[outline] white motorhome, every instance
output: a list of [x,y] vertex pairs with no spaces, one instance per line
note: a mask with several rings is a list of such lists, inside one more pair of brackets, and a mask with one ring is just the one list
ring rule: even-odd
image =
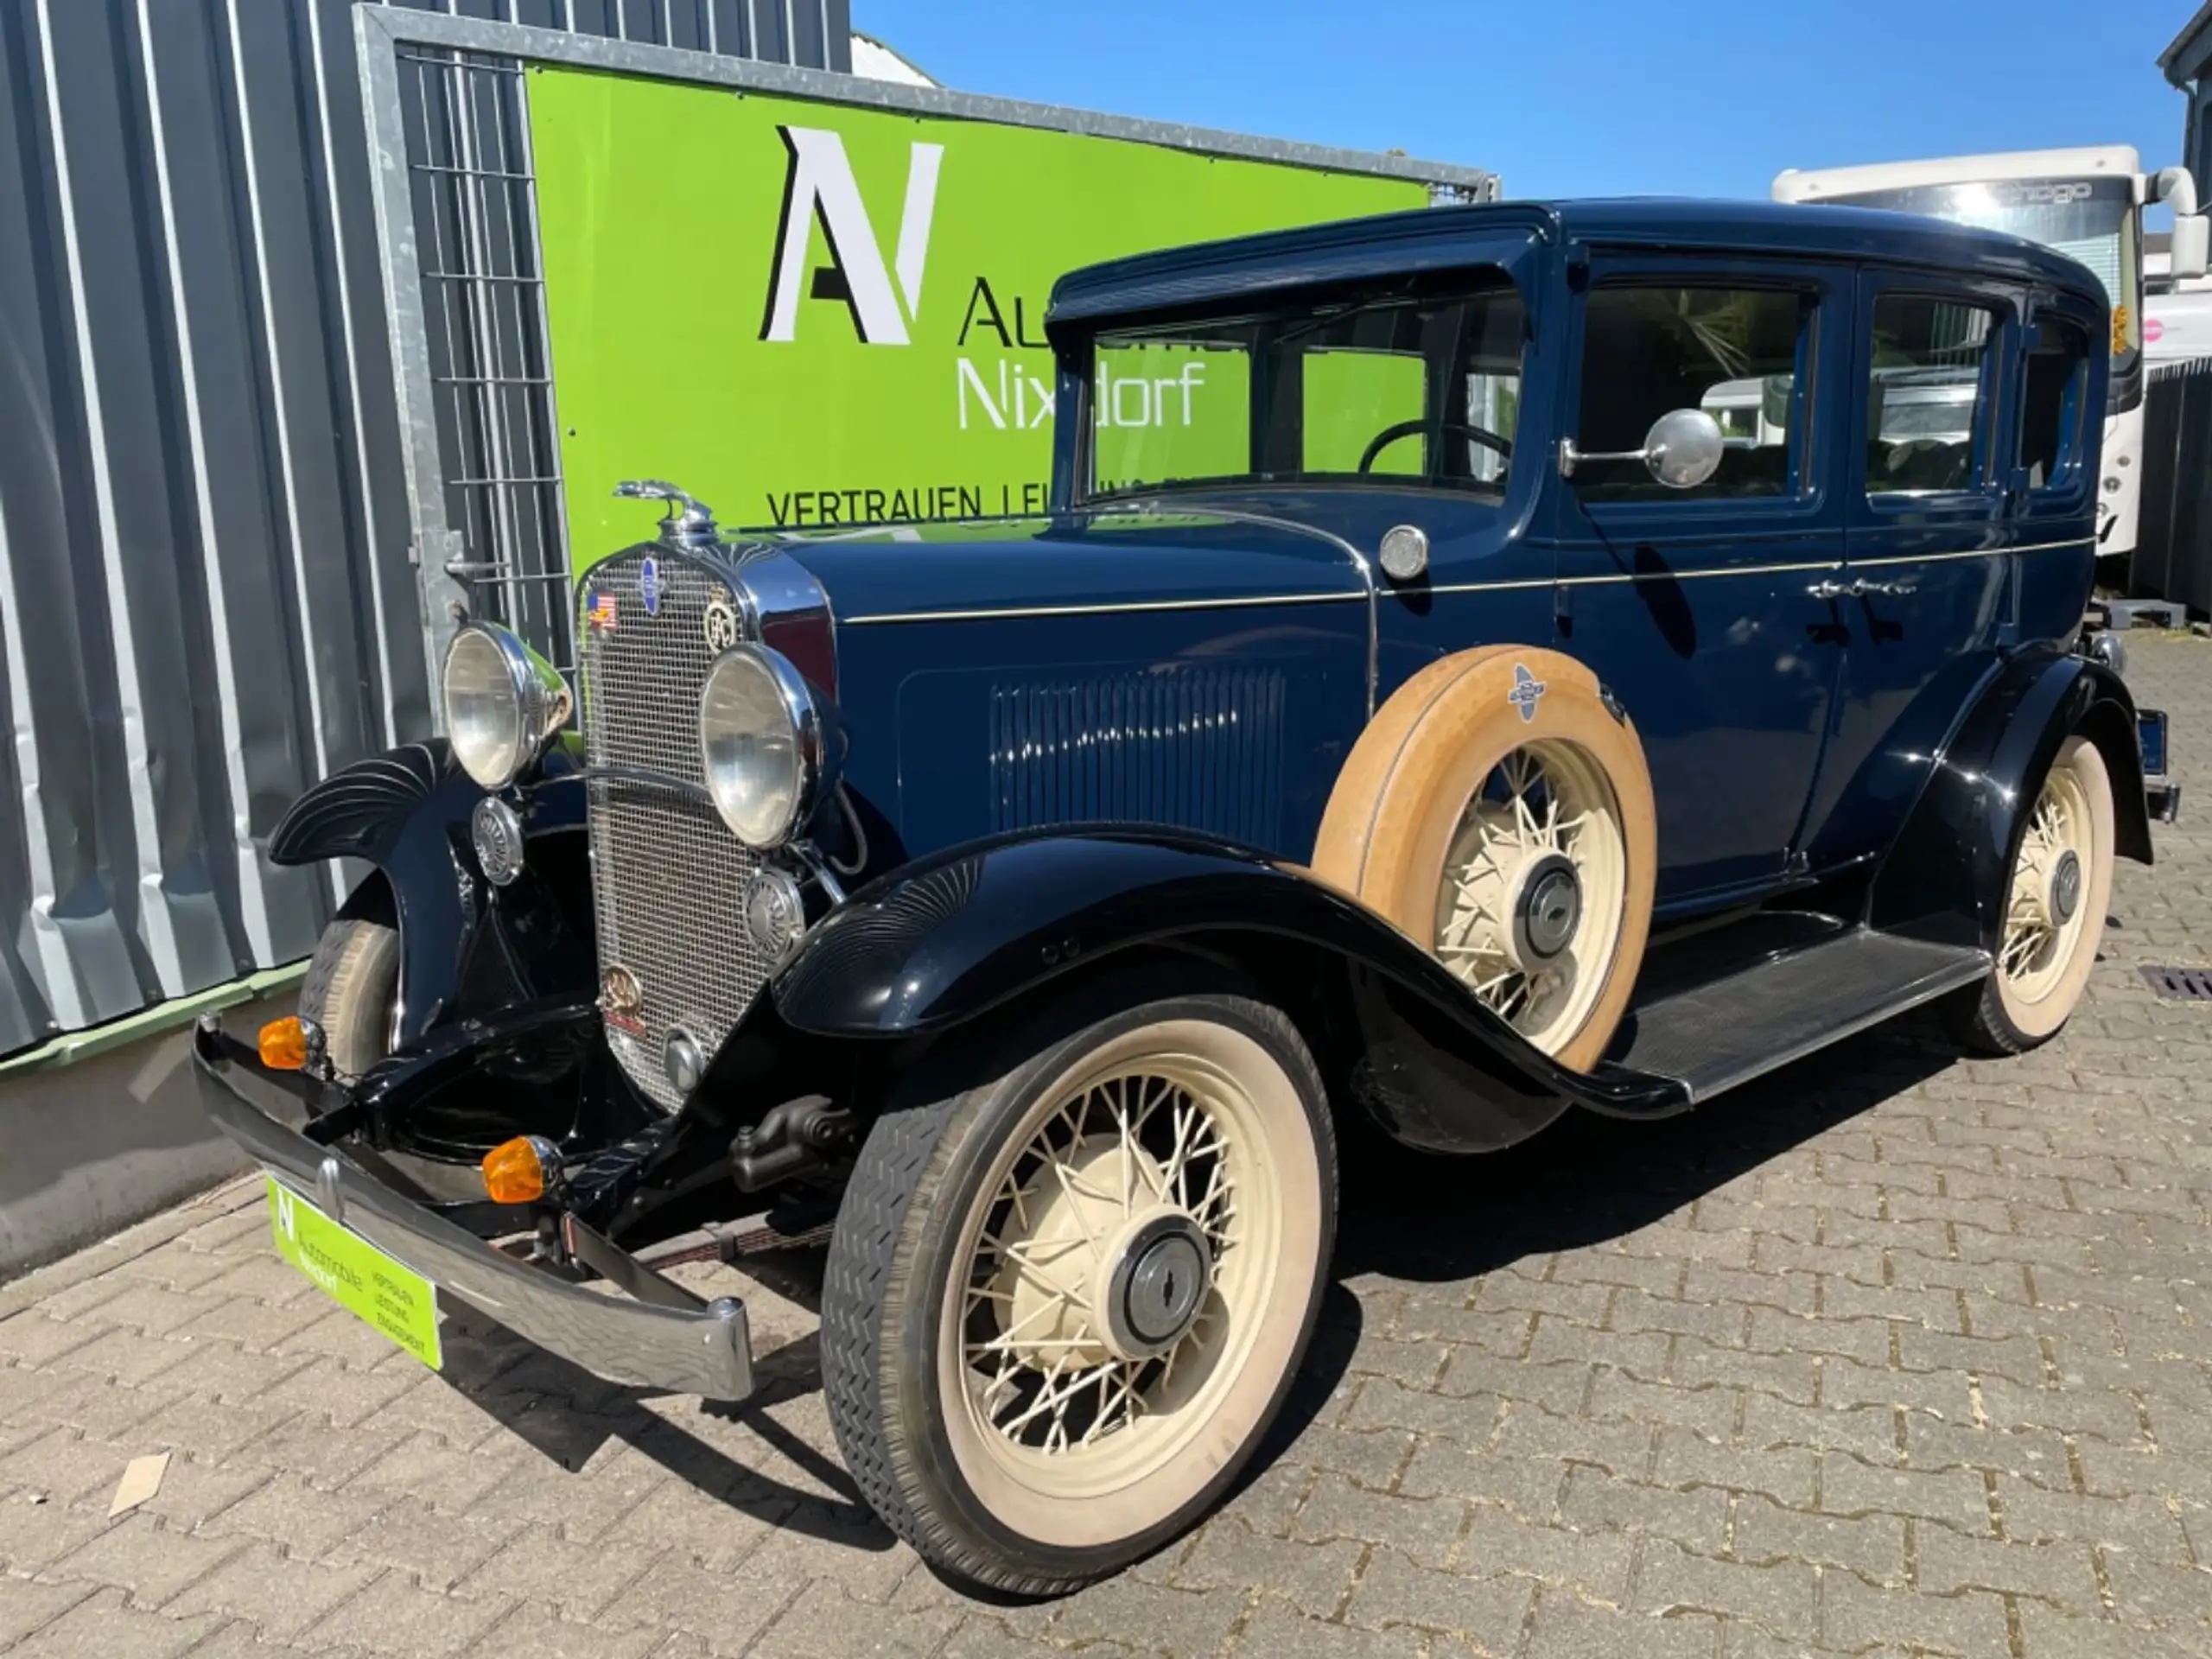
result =
[[1846,204],[1922,213],[1961,224],[2006,231],[2056,249],[2086,264],[2099,276],[2112,303],[2112,370],[2107,404],[2098,543],[2101,554],[2126,554],[2135,546],[2140,495],[2144,383],[2142,212],[2152,202],[2171,202],[2176,216],[2171,264],[2177,276],[2202,274],[2207,260],[2207,224],[2198,211],[2195,182],[2186,168],[2174,168],[2146,176],[2133,147],[2106,146],[2024,151],[1783,173],[1773,183],[1774,200]]

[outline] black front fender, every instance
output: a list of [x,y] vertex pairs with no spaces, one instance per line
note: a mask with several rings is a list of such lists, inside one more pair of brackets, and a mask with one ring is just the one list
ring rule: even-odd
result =
[[1939,754],[1929,760],[1929,773],[1908,819],[1873,879],[1867,918],[1875,928],[1936,942],[1995,950],[2002,931],[2004,897],[2026,819],[2045,775],[2066,738],[2077,733],[2095,742],[2109,773],[2114,800],[2117,853],[2149,864],[2152,852],[2134,703],[2123,681],[2103,664],[2051,648],[2015,657],[1992,677]]
[[1304,947],[1329,963],[1363,1049],[1363,1093],[1392,1132],[1413,1143],[1451,1150],[1485,1149],[1521,1139],[1571,1103],[1645,1116],[1681,1104],[1679,1084],[1611,1067],[1584,1075],[1558,1066],[1479,1003],[1431,957],[1376,916],[1309,877],[1241,848],[1179,832],[1103,827],[1030,832],[950,849],[874,881],[824,921],[772,985],[776,1013],[793,1028],[830,1038],[896,1038],[941,1033],[979,1019],[1048,982],[1141,947],[1186,948],[1251,963],[1264,977],[1269,955]]
[[355,762],[317,783],[294,802],[271,834],[270,857],[280,865],[300,865],[338,857],[362,860],[376,868],[391,892],[401,943],[397,1038],[404,1044],[469,1007],[493,1007],[591,983],[588,893],[565,891],[583,880],[581,856],[573,873],[535,850],[543,838],[582,831],[584,786],[572,745],[554,747],[516,797],[533,850],[523,878],[508,889],[495,888],[484,876],[473,849],[469,818],[485,791],[454,761],[445,741],[433,739]]

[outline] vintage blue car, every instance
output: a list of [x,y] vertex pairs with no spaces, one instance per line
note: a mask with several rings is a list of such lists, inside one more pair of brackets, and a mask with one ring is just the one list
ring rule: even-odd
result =
[[[2077,1003],[2098,948],[2116,857],[2150,860],[2164,741],[2085,630],[2111,318],[2089,271],[2026,241],[1855,209],[1639,203],[1452,207],[1139,257],[1066,276],[1051,307],[1060,425],[1048,517],[817,539],[729,537],[674,487],[658,537],[598,563],[578,586],[575,686],[492,621],[462,627],[444,663],[444,737],[350,767],[308,791],[276,832],[280,861],[356,857],[373,868],[322,941],[300,1008],[252,1047],[204,1026],[197,1051],[213,1116],[275,1174],[286,1225],[313,1214],[372,1252],[375,1316],[399,1332],[429,1285],[609,1379],[734,1400],[753,1387],[745,1307],[701,1300],[655,1268],[676,1251],[732,1248],[734,1217],[783,1237],[830,1222],[820,1346],[830,1414],[855,1481],[885,1521],[945,1573],[1014,1592],[1052,1593],[1114,1571],[1186,1529],[1250,1459],[1301,1362],[1331,1267],[1338,1124],[1363,1113],[1404,1144],[1450,1154],[1509,1147],[1573,1109],[1658,1120],[1907,1008],[1939,1001],[1966,1046],[2015,1052],[2050,1039]],[[307,1103],[303,1131],[246,1102],[270,1084]]]

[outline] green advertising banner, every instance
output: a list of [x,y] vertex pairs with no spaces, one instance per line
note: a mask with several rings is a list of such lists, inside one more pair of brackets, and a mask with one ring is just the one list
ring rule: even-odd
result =
[[[608,496],[623,478],[667,477],[714,505],[726,525],[804,528],[1035,512],[1043,506],[1051,468],[1055,376],[1040,324],[1052,283],[1070,268],[1145,249],[1424,205],[1427,187],[1412,181],[1198,154],[1148,143],[692,86],[543,65],[531,69],[529,111],[569,543],[578,569],[639,536],[641,513]],[[1204,445],[1241,428],[1240,375],[1177,365],[1115,393],[1128,462],[1177,443],[1177,428]]]

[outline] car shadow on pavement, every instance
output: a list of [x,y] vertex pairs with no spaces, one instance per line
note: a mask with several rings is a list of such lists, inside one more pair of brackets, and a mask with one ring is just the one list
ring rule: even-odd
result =
[[1740,1088],[1687,1115],[1654,1122],[1624,1121],[1572,1110],[1539,1135],[1509,1150],[1469,1157],[1440,1156],[1402,1149],[1373,1132],[1347,1135],[1337,1270],[1340,1278],[1365,1273],[1419,1281],[1466,1280],[1522,1258],[1603,1243],[1657,1221],[1734,1179],[1950,1067],[1959,1057],[1933,1015],[1923,1013],[1884,1025]]
[[[754,1395],[739,1404],[675,1402],[672,1411],[664,1392],[610,1383],[549,1352],[533,1347],[466,1308],[448,1312],[445,1326],[445,1380],[543,1457],[570,1472],[582,1471],[603,1449],[618,1441],[736,1511],[782,1529],[873,1551],[889,1549],[896,1541],[870,1511],[840,1463],[772,1414],[772,1408],[821,1391],[817,1344],[810,1334],[756,1357]],[[795,1466],[812,1486],[795,1485],[743,1459],[746,1450],[763,1451]],[[749,1436],[760,1445],[726,1448],[716,1440],[739,1441]]]

